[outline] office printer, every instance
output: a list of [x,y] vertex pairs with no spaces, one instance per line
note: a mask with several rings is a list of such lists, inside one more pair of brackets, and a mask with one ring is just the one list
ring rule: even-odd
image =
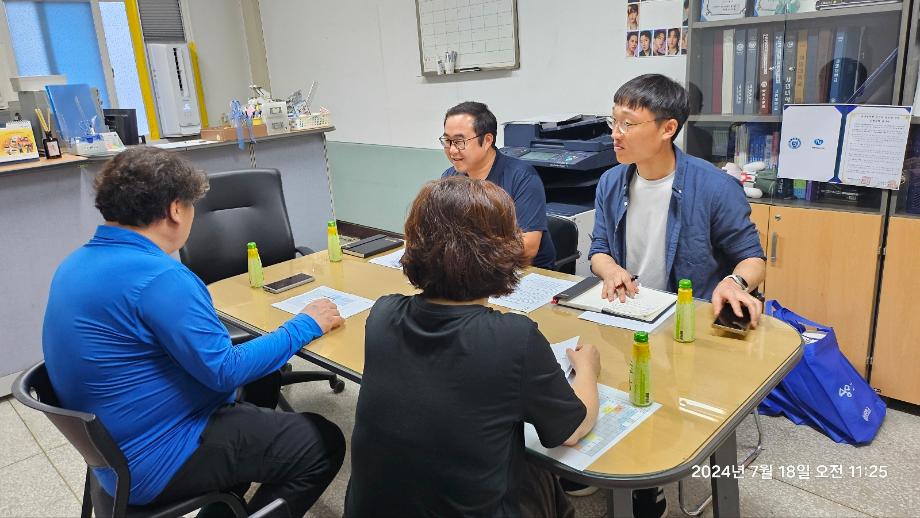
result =
[[579,115],[564,120],[513,122],[504,125],[504,147],[500,150],[507,155],[516,157],[529,162],[535,167],[551,167],[582,171],[600,168],[608,168],[617,163],[610,135],[610,130],[603,116],[587,115]]
[[603,116],[587,115],[544,117],[520,122],[511,122],[504,125],[504,147],[500,149],[501,153],[518,158],[535,167],[544,183],[548,202],[572,203],[593,206],[595,188],[600,177],[604,172],[617,163],[609,129]]

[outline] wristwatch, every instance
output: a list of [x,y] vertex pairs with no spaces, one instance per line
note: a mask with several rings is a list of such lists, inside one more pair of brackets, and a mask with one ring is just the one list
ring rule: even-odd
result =
[[739,275],[735,274],[727,275],[724,279],[729,279],[735,282],[740,288],[746,292],[748,291],[749,286],[745,279]]

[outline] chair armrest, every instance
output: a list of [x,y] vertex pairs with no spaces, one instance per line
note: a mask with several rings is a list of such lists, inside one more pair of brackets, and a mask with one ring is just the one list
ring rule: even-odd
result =
[[575,261],[581,256],[580,252],[576,252],[576,253],[563,258],[558,258],[555,262],[556,267],[559,268],[565,265]]
[[315,251],[308,247],[302,246],[296,246],[295,248],[298,253],[303,256],[306,256],[315,253]]

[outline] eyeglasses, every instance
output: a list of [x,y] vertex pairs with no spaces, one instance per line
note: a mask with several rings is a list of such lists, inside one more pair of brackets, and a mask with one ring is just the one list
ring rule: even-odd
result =
[[618,121],[617,119],[610,117],[606,117],[605,119],[608,126],[612,131],[617,129],[624,135],[628,134],[629,130],[634,127],[651,122],[659,121],[660,120],[664,120],[664,118],[655,118],[650,120],[637,123],[633,123],[625,121]]
[[456,149],[461,151],[465,150],[466,142],[472,140],[481,136],[482,135],[473,135],[475,136],[465,139],[451,139],[447,137],[443,136],[438,139],[440,143],[445,149],[449,149],[452,144]]

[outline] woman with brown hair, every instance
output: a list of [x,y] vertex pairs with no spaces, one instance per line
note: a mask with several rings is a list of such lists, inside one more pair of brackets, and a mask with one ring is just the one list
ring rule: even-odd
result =
[[525,462],[523,423],[533,424],[544,446],[573,445],[593,428],[598,410],[596,381],[601,367],[596,348],[584,344],[566,351],[577,373],[570,387],[538,326],[524,315],[497,312],[486,305],[489,297],[511,293],[518,282],[517,271],[526,264],[513,201],[502,189],[490,182],[457,175],[426,184],[414,201],[405,226],[406,248],[401,262],[408,280],[422,292],[413,296],[391,295],[378,298],[367,319],[364,369],[352,440],[352,474],[345,502],[345,516],[574,516],[556,477]]

